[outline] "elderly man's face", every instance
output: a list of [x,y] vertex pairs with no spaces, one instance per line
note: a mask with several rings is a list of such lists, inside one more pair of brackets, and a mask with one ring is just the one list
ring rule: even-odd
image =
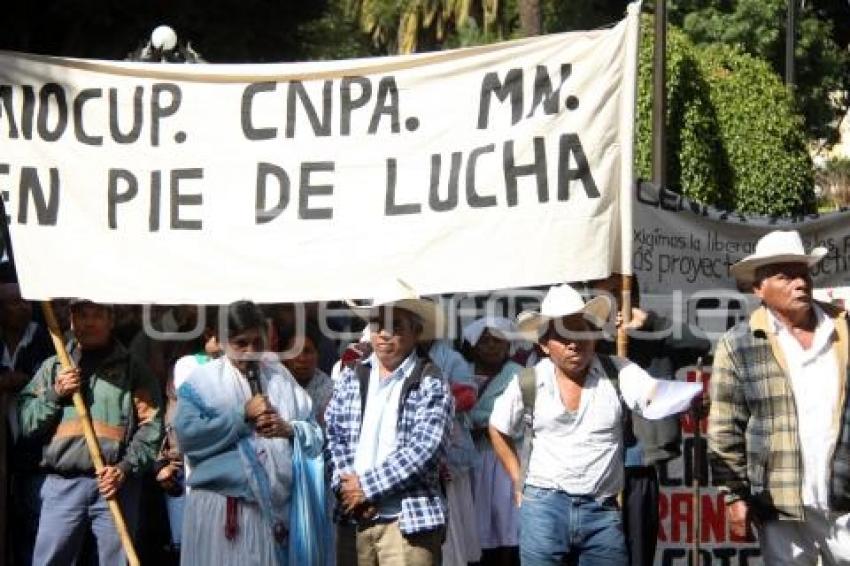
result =
[[583,374],[589,366],[595,351],[595,341],[593,337],[594,331],[581,314],[569,316],[552,323],[540,343],[542,348],[556,366],[569,376],[577,376]]
[[789,318],[793,318],[806,313],[812,308],[812,279],[807,265],[802,263],[781,263],[766,266],[759,268],[756,273],[756,282],[753,288],[754,294],[769,308]]
[[399,309],[380,309],[376,315],[370,319],[371,344],[381,366],[388,370],[393,371],[410,355],[416,344],[422,331],[422,327],[416,316],[407,311]]

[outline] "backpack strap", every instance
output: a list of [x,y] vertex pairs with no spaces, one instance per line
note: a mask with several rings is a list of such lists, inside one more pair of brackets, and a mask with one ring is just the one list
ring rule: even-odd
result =
[[360,425],[362,429],[363,417],[365,411],[368,394],[369,382],[371,368],[361,362],[357,362],[354,369],[355,375],[359,382],[359,389],[361,405],[360,410]]
[[424,356],[420,356],[410,374],[404,381],[401,392],[399,396],[398,409],[397,414],[400,422],[403,412],[404,404],[408,395],[411,390],[421,385],[422,377],[427,374],[434,374],[434,365],[428,357]]
[[631,410],[623,398],[619,381],[619,371],[611,356],[606,354],[598,354],[599,360],[607,377],[613,386],[615,390],[621,406],[623,438],[624,446],[633,446],[636,442],[636,438],[634,434],[632,421]]
[[524,485],[528,470],[534,434],[533,423],[535,403],[536,403],[537,384],[535,368],[531,367],[522,369],[519,375],[519,384],[522,397],[523,409],[522,417],[523,425],[523,443],[521,457],[520,482],[519,488],[521,489]]
[[598,354],[599,361],[606,375],[614,387],[618,398],[623,406],[627,406],[622,396],[619,381],[619,372],[611,356],[606,354]]

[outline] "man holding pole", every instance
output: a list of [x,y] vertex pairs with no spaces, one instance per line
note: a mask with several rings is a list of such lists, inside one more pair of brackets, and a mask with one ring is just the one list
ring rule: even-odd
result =
[[760,238],[753,253],[732,266],[731,271],[741,287],[750,287],[763,304],[748,319],[728,331],[717,344],[711,381],[711,404],[708,433],[709,452],[714,479],[726,493],[727,513],[732,533],[742,537],[752,522],[758,526],[760,548],[766,564],[818,564],[820,556],[824,564],[850,564],[850,407],[847,402],[848,384],[848,327],[846,311],[813,300],[811,270],[828,252],[822,247],[806,253],[797,231],[774,231]]
[[[43,506],[33,559],[34,564],[70,564],[74,562],[90,527],[96,540],[100,565],[123,564],[122,542],[105,501],[117,497],[121,502],[130,531],[135,522],[139,500],[139,475],[150,468],[155,458],[163,432],[160,392],[156,382],[143,363],[135,359],[112,337],[113,315],[111,307],[75,299],[71,304],[71,326],[76,343],[71,353],[77,363],[74,369],[62,369],[56,356],[49,358],[22,392],[19,401],[21,433],[25,438],[42,438],[45,443],[43,466],[48,472],[42,492]],[[104,465],[97,474],[83,434],[83,424],[70,398],[77,392],[81,393],[90,413],[94,430],[103,455]]]
[[[659,484],[657,467],[681,455],[681,433],[678,414],[655,420],[646,419],[638,414],[628,414],[624,423],[625,461],[625,475],[622,501],[624,530],[629,556],[629,566],[650,566],[654,564],[659,528]],[[631,316],[628,323],[624,323],[620,307],[624,275],[616,273],[605,279],[590,281],[589,286],[594,293],[610,295],[618,309],[616,320],[618,329],[624,326],[627,333],[627,358],[658,379],[672,380],[676,371],[682,364],[682,360],[691,360],[698,356],[707,354],[711,345],[708,340],[695,336],[684,323],[674,328],[674,322],[651,311],[641,308],[639,287],[636,279],[631,281]],[[618,345],[606,338],[599,341],[596,348],[597,353],[612,355]]]

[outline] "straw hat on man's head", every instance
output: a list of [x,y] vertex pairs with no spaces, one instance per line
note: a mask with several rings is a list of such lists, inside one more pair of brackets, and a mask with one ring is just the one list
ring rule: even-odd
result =
[[445,319],[442,308],[438,303],[429,299],[421,298],[413,288],[400,279],[396,279],[385,288],[370,301],[360,305],[350,300],[346,301],[349,307],[359,316],[368,321],[382,308],[388,308],[404,310],[415,315],[422,325],[422,331],[419,337],[420,342],[436,339],[444,333]]
[[810,253],[806,254],[800,235],[797,231],[781,231],[777,230],[764,235],[756,244],[754,253],[747,256],[731,266],[730,271],[742,288],[753,285],[756,281],[756,273],[759,268],[764,266],[785,263],[802,263],[810,267],[818,264],[829,251],[823,247],[815,247]]
[[540,311],[524,311],[517,316],[517,326],[520,332],[530,340],[536,342],[541,338],[551,322],[571,316],[580,314],[597,328],[601,328],[609,317],[612,307],[611,301],[607,295],[599,295],[586,302],[579,292],[567,284],[550,287],[542,302]]

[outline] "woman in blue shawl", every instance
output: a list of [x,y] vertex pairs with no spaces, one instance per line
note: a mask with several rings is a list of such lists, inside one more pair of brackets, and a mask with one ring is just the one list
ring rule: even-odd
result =
[[[293,525],[290,516],[291,496],[298,483],[304,481],[300,473],[293,477],[293,453],[308,458],[318,456],[322,443],[321,431],[314,418],[310,398],[276,359],[262,356],[266,323],[262,311],[253,303],[242,301],[230,305],[220,327],[227,332],[221,341],[225,355],[196,369],[178,389],[178,404],[174,422],[175,433],[191,468],[184,517],[181,563],[188,566],[218,564],[287,565],[290,546],[303,548],[302,541],[291,540],[289,531],[303,532],[303,525]],[[315,556],[300,556],[298,564],[318,564],[321,559]],[[303,519],[302,513],[296,513],[296,521]]]

